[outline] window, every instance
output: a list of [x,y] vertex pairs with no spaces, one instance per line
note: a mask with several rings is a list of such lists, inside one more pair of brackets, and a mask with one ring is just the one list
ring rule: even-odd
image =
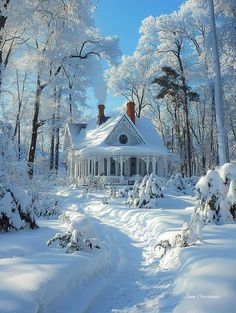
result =
[[126,144],[128,142],[128,138],[127,135],[123,134],[122,133],[119,137],[119,142],[122,144]]

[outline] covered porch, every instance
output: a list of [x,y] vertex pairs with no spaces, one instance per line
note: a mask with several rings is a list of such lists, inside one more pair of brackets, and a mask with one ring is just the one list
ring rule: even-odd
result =
[[120,154],[116,155],[105,155],[103,156],[87,155],[80,156],[78,152],[75,151],[70,159],[69,176],[77,180],[79,184],[86,184],[90,177],[97,177],[108,184],[118,184],[122,183],[129,184],[133,184],[135,180],[145,176],[147,174],[154,173],[161,177],[167,177],[171,170],[171,162],[165,157],[157,154],[141,155],[124,155]]

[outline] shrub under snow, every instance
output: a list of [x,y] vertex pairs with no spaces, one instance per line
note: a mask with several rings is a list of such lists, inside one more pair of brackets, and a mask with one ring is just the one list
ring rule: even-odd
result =
[[195,209],[196,213],[200,215],[203,221],[207,223],[211,222],[218,223],[223,223],[235,220],[236,193],[235,189],[236,181],[236,163],[227,163],[217,170],[209,170],[206,175],[202,177],[199,181],[196,186],[196,194],[198,202]]
[[165,256],[168,251],[174,248],[190,246],[196,243],[200,238],[203,227],[209,223],[214,223],[216,224],[236,221],[236,163],[227,163],[217,170],[209,170],[205,176],[200,179],[196,186],[195,192],[198,200],[195,209],[195,213],[192,214],[190,223],[184,223],[180,232],[172,236],[166,240],[162,240],[157,244],[156,249],[160,257]]
[[59,247],[64,248],[66,253],[72,253],[78,251],[83,250],[87,251],[93,249],[93,248],[100,249],[100,244],[99,244],[93,229],[91,225],[86,217],[80,214],[73,213],[71,217],[69,212],[63,214],[62,220],[69,222],[67,230],[63,233],[58,233],[47,241],[47,245],[50,246],[53,242],[58,242]]
[[166,187],[169,189],[179,192],[183,192],[184,193],[189,192],[191,193],[193,189],[196,184],[198,179],[196,176],[188,177],[183,177],[181,173],[174,173],[169,179],[166,183]]
[[127,197],[130,190],[131,190],[131,186],[125,185],[123,187],[118,189],[114,186],[109,186],[108,193],[108,197],[111,198],[120,198]]
[[35,207],[35,213],[38,217],[40,216],[48,218],[53,217],[58,217],[61,213],[61,208],[59,203],[53,199],[49,198],[50,197],[35,195],[36,200],[37,204]]
[[165,256],[168,251],[174,248],[180,247],[185,247],[193,245],[199,240],[201,239],[201,233],[202,229],[205,225],[205,224],[197,214],[192,214],[191,218],[191,222],[185,222],[182,226],[181,231],[176,234],[172,235],[169,239],[159,241],[155,248],[155,250],[158,254],[159,259],[160,258],[164,256]]
[[128,203],[130,207],[139,208],[156,208],[157,206],[157,199],[163,197],[164,197],[160,187],[158,183],[157,177],[153,174],[149,175],[151,176],[146,175],[139,186],[136,182],[134,185],[133,190],[132,190],[128,193],[128,197],[127,202]]
[[4,231],[7,232],[13,230],[18,230],[22,229],[29,228],[33,229],[38,227],[35,222],[34,209],[35,204],[33,200],[25,191],[10,185],[8,186],[1,184],[0,187],[0,231]]

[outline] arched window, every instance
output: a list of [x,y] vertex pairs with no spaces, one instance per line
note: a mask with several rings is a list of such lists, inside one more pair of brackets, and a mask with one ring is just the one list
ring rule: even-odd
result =
[[119,137],[119,142],[122,144],[126,144],[128,142],[128,138],[127,135],[123,134],[122,133]]

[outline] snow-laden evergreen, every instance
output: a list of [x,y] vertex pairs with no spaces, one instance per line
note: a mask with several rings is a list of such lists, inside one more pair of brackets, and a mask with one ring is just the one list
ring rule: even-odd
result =
[[197,184],[195,193],[198,201],[195,210],[197,214],[199,214],[204,222],[224,223],[230,221],[235,218],[235,212],[234,208],[235,204],[235,193],[236,171],[236,163],[227,163],[219,169],[213,170],[209,170],[206,175],[201,178]]
[[180,173],[173,173],[166,183],[166,188],[178,192],[188,193],[192,193],[193,189],[194,189],[196,184],[198,180],[198,178],[197,176],[185,177]]
[[128,197],[127,202],[131,208],[157,208],[158,206],[158,198],[164,197],[160,186],[159,185],[157,175],[156,177],[153,173],[145,176],[139,186],[138,183],[135,183],[132,190],[128,193]]

